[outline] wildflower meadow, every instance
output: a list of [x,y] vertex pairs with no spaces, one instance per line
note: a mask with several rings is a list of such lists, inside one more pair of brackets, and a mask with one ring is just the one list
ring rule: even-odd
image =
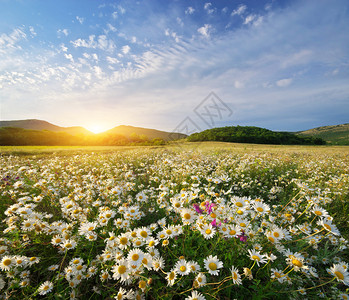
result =
[[24,153],[4,151],[1,156],[0,231],[0,299],[227,299],[348,299],[349,277],[348,225],[349,205],[349,159],[347,147],[334,151],[329,147],[281,147],[254,149],[244,145],[239,148],[201,145],[197,147],[136,147],[128,149],[116,148],[101,151],[81,150]]

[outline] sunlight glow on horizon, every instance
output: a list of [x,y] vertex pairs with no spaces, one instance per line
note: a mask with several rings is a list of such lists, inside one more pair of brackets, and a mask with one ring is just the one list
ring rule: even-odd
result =
[[85,126],[84,127],[84,128],[90,131],[95,134],[101,133],[106,131],[110,129],[105,126],[98,124],[93,124]]

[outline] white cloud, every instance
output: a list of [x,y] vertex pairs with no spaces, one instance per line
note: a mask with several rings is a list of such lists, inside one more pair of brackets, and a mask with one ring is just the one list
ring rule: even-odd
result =
[[252,14],[251,14],[247,16],[244,21],[243,24],[248,24],[252,22],[254,19],[255,21],[256,15]]
[[129,53],[130,49],[131,50],[130,46],[126,45],[124,46],[123,46],[121,51],[125,54]]
[[115,19],[117,19],[118,15],[117,11],[114,11],[112,14],[112,18]]
[[36,36],[37,34],[32,26],[29,26],[30,34],[31,32],[32,37]]
[[61,37],[63,33],[65,36],[68,36],[69,32],[68,33],[68,29],[58,29],[57,31],[58,37]]
[[179,26],[180,25],[182,28],[184,25],[184,24],[181,18],[177,17],[176,20]]
[[234,10],[231,14],[231,16],[237,15],[241,15],[246,11],[247,7],[247,6],[242,4],[240,5],[239,5],[237,9]]
[[286,87],[290,85],[292,83],[293,79],[291,78],[287,78],[279,80],[276,83],[277,86],[282,87]]
[[85,40],[80,38],[74,41],[70,41],[70,43],[72,43],[75,48],[79,47],[92,48],[96,48],[97,46],[97,44],[95,40],[95,35],[90,35],[88,40]]
[[93,53],[92,56],[93,59],[98,62],[99,60],[99,58],[97,54],[95,53]]
[[74,60],[72,54],[69,54],[65,53],[64,56],[69,60],[72,62],[74,62]]
[[123,7],[119,5],[118,8],[121,14],[125,14],[126,13],[126,9]]
[[16,49],[20,49],[22,48],[18,45],[17,45],[21,40],[26,39],[26,35],[21,28],[17,28],[13,30],[9,35],[4,33],[0,35],[0,53],[6,52],[4,50],[4,49],[9,48],[9,49],[13,49],[18,48]]
[[112,58],[114,57],[107,56],[106,59],[110,64],[116,64],[121,62],[116,58]]
[[209,24],[205,24],[204,26],[199,28],[197,31],[201,34],[206,37],[209,37],[210,35],[210,29],[213,27]]
[[205,3],[204,5],[204,9],[206,10],[208,14],[213,14],[216,10],[216,8],[212,8],[212,3]]
[[66,45],[62,44],[60,46],[62,51],[65,52],[67,52],[68,48],[64,46]]
[[74,41],[70,41],[70,42],[75,48],[80,47],[96,49],[96,48],[107,51],[112,51],[115,49],[115,45],[113,41],[109,39],[104,35],[102,35],[98,36],[97,41],[95,39],[95,35],[90,35],[88,40],[85,40],[80,38]]
[[77,16],[76,15],[76,19],[80,22],[78,23],[83,24],[84,20],[84,18]]
[[106,33],[109,33],[111,31],[112,32],[116,32],[117,30],[114,26],[109,23],[108,22],[107,27]]
[[192,7],[189,7],[185,10],[185,14],[189,14],[190,15],[194,13],[195,11],[196,10]]
[[96,76],[97,78],[101,79],[103,75],[103,73],[102,69],[98,66],[94,66],[93,68]]

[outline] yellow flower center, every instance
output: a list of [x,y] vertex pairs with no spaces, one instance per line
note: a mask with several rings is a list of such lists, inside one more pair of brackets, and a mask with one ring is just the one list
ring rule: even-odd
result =
[[146,282],[143,280],[142,279],[139,283],[139,288],[142,289],[146,288]]
[[277,278],[281,278],[282,277],[280,273],[276,272],[274,272],[275,277]]
[[317,216],[321,216],[322,214],[322,212],[320,211],[316,211],[314,212]]
[[185,213],[184,216],[185,219],[188,220],[192,217],[191,216],[189,213]]
[[344,276],[341,272],[337,271],[334,272],[334,273],[338,279],[339,278],[340,280],[344,280]]
[[260,257],[255,255],[253,255],[252,258],[253,260],[260,261]]
[[81,261],[79,259],[75,259],[73,262],[73,264],[77,264]]
[[215,271],[217,269],[217,265],[213,262],[211,262],[208,267],[209,267],[210,270]]
[[12,262],[12,260],[10,259],[5,259],[3,262],[3,263],[5,266],[9,266]]
[[301,267],[303,266],[303,263],[297,259],[293,259],[292,262],[292,264],[300,268]]
[[181,272],[185,272],[187,268],[185,266],[181,266],[180,269]]
[[272,237],[268,237],[269,241],[273,243],[275,242],[274,238]]
[[137,261],[139,259],[139,255],[135,253],[136,254],[131,255],[133,256],[131,257],[133,261]]
[[241,207],[244,205],[240,202],[236,202],[236,206]]
[[265,210],[261,207],[257,207],[257,211],[259,212],[263,212]]
[[81,269],[82,271],[83,266],[82,265],[78,265],[76,269],[80,271]]
[[205,234],[209,234],[207,235],[211,234],[212,230],[211,232],[211,229],[208,228],[208,230],[207,228],[205,232],[207,233]]
[[155,243],[154,241],[150,241],[149,244],[150,247],[152,247],[156,244]]
[[118,273],[120,274],[124,274],[126,271],[126,267],[124,265],[120,265],[118,268]]
[[141,231],[140,235],[144,238],[145,238],[149,235],[148,234],[147,232],[143,230],[144,231]]
[[276,238],[280,236],[281,235],[277,232],[273,232],[274,237],[276,237]]
[[171,235],[172,233],[173,232],[169,229],[167,229],[166,232],[166,234]]
[[324,226],[327,230],[331,231],[331,226],[327,224],[324,224]]
[[238,277],[236,273],[234,271],[233,275],[233,279],[236,280]]
[[169,276],[169,280],[173,280],[175,277],[175,273],[173,272],[171,272]]
[[229,235],[235,235],[236,233],[236,231],[234,230],[230,230]]
[[120,240],[120,244],[125,245],[127,244],[128,240],[126,237],[121,237]]

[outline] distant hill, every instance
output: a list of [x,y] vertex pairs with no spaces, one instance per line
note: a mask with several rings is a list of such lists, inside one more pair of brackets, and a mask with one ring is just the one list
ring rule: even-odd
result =
[[61,127],[42,120],[30,119],[28,120],[4,121],[0,121],[0,145],[162,145],[169,141],[188,137],[184,134],[178,133],[172,133],[151,129],[122,125],[101,133],[95,134],[82,127],[77,126],[73,127]]
[[330,144],[339,145],[349,145],[349,123],[345,123],[345,124],[336,125],[319,127],[303,131],[297,132],[295,133],[299,136],[310,137],[317,137],[321,138]]
[[[115,127],[103,133],[110,134],[110,133],[114,134],[118,134],[123,135],[128,138],[132,136],[132,135],[145,136],[149,138],[147,139],[152,139],[159,138],[164,140],[167,141],[173,140],[173,134],[168,132],[152,129],[143,128],[124,125],[120,125],[120,126]],[[186,138],[188,136],[187,135],[179,133],[175,133],[176,139]]]
[[94,134],[83,127],[79,126],[67,127],[61,127],[50,123],[46,121],[34,119],[29,119],[27,120],[0,121],[0,127],[12,127],[25,129],[36,130],[46,130],[56,132],[65,132],[72,135],[89,135]]
[[313,145],[311,144],[321,145],[327,143],[320,138],[318,138],[297,136],[297,135],[287,132],[277,132],[262,128],[258,127],[250,126],[230,126],[210,129],[203,131],[199,133],[195,133],[191,135],[186,140],[194,142],[199,141],[216,141],[229,142],[244,143],[267,144],[301,145]]

